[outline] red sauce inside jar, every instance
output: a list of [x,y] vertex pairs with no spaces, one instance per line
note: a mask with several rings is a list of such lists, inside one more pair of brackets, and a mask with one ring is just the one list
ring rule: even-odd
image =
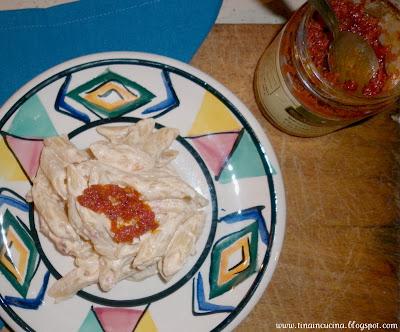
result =
[[114,233],[113,240],[117,242],[130,242],[135,238],[149,231],[155,230],[159,225],[155,219],[155,215],[148,204],[141,199],[141,194],[131,187],[122,187],[112,184],[101,185],[97,184],[90,186],[84,190],[83,194],[77,197],[79,204],[97,213],[101,213],[107,216],[111,221],[111,231]]
[[[385,68],[385,60],[389,50],[380,43],[379,38],[382,32],[378,19],[367,14],[365,10],[365,0],[361,1],[357,4],[350,0],[329,0],[339,22],[339,26],[340,30],[353,32],[364,38],[371,46],[374,50],[378,60],[379,66],[378,72],[366,85],[361,88],[362,94],[366,97],[378,95],[382,90],[388,78]],[[329,81],[347,91],[355,91],[359,88],[356,81],[338,82],[335,74],[329,71],[327,58],[330,45],[332,41],[332,36],[319,15],[315,15],[309,23],[307,37],[307,44],[312,60],[319,70]]]

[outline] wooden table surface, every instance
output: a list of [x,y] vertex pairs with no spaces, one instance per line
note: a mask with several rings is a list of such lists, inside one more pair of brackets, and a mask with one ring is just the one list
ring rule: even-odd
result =
[[400,125],[393,121],[388,114],[381,114],[359,125],[323,137],[309,139],[292,137],[277,130],[263,117],[255,101],[252,85],[254,71],[259,57],[281,27],[272,25],[216,25],[190,64],[212,76],[226,86],[244,102],[261,124],[275,149],[284,179],[287,203],[287,228],[282,253],[272,280],[261,299],[246,319],[242,322],[237,331],[274,331],[277,323],[346,323],[351,320],[360,323],[399,323],[399,267],[400,139]]
[[275,149],[285,182],[287,205],[287,226],[283,249],[277,268],[270,284],[259,302],[237,329],[238,332],[275,330],[276,323],[346,323],[351,320],[358,323],[377,322],[399,323],[399,259],[399,240],[400,126],[390,119],[389,114],[382,114],[362,124],[323,137],[310,139],[291,137],[274,128],[262,115],[255,102],[252,86],[253,75],[257,62],[263,51],[281,26],[268,25],[216,25],[190,64],[209,74],[226,86],[244,102],[261,124]]

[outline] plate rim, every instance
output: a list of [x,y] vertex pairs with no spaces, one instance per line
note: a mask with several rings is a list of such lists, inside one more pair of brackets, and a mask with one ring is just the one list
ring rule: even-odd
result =
[[[5,117],[9,109],[31,90],[46,79],[51,77],[63,70],[82,64],[100,60],[124,58],[152,61],[171,66],[184,71],[192,76],[200,79],[211,86],[232,104],[234,105],[253,131],[257,139],[266,152],[266,158],[268,163],[273,165],[276,174],[270,176],[273,182],[275,201],[275,210],[276,218],[273,241],[270,251],[267,265],[255,287],[249,289],[251,296],[238,313],[234,317],[230,319],[220,328],[218,328],[229,316],[225,319],[216,327],[212,330],[221,330],[230,331],[234,329],[244,320],[259,301],[274,275],[283,245],[286,228],[286,200],[284,183],[279,163],[274,149],[264,130],[258,121],[249,109],[231,90],[208,74],[191,65],[172,58],[156,54],[144,52],[102,52],[86,55],[71,59],[48,69],[25,84],[10,96],[0,109],[0,125],[3,125],[9,119]],[[4,319],[8,325],[16,330],[20,328],[19,324],[14,325],[15,321],[0,307],[0,309],[9,320]]]

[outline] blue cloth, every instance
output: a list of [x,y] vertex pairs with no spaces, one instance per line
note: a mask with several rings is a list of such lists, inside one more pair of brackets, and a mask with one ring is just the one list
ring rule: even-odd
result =
[[190,60],[215,22],[222,0],[80,0],[80,1],[44,9],[31,9],[8,11],[0,11],[0,43],[2,51],[0,53],[0,106],[4,103],[10,96],[24,84],[47,69],[72,58],[88,54],[107,51],[137,51],[154,53],[171,57],[186,62]]

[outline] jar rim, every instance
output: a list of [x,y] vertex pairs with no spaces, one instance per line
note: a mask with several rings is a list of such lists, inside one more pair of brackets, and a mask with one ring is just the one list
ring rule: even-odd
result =
[[297,54],[302,66],[302,70],[299,72],[318,82],[318,85],[306,83],[309,81],[302,76],[303,83],[307,85],[310,90],[317,94],[326,98],[335,100],[341,103],[345,102],[350,105],[378,104],[393,99],[400,97],[400,81],[390,89],[373,96],[364,96],[360,94],[352,94],[347,92],[343,89],[339,89],[326,78],[323,75],[311,59],[311,56],[307,46],[307,25],[316,11],[307,3],[303,5],[305,12],[300,22],[298,31],[295,38]]

